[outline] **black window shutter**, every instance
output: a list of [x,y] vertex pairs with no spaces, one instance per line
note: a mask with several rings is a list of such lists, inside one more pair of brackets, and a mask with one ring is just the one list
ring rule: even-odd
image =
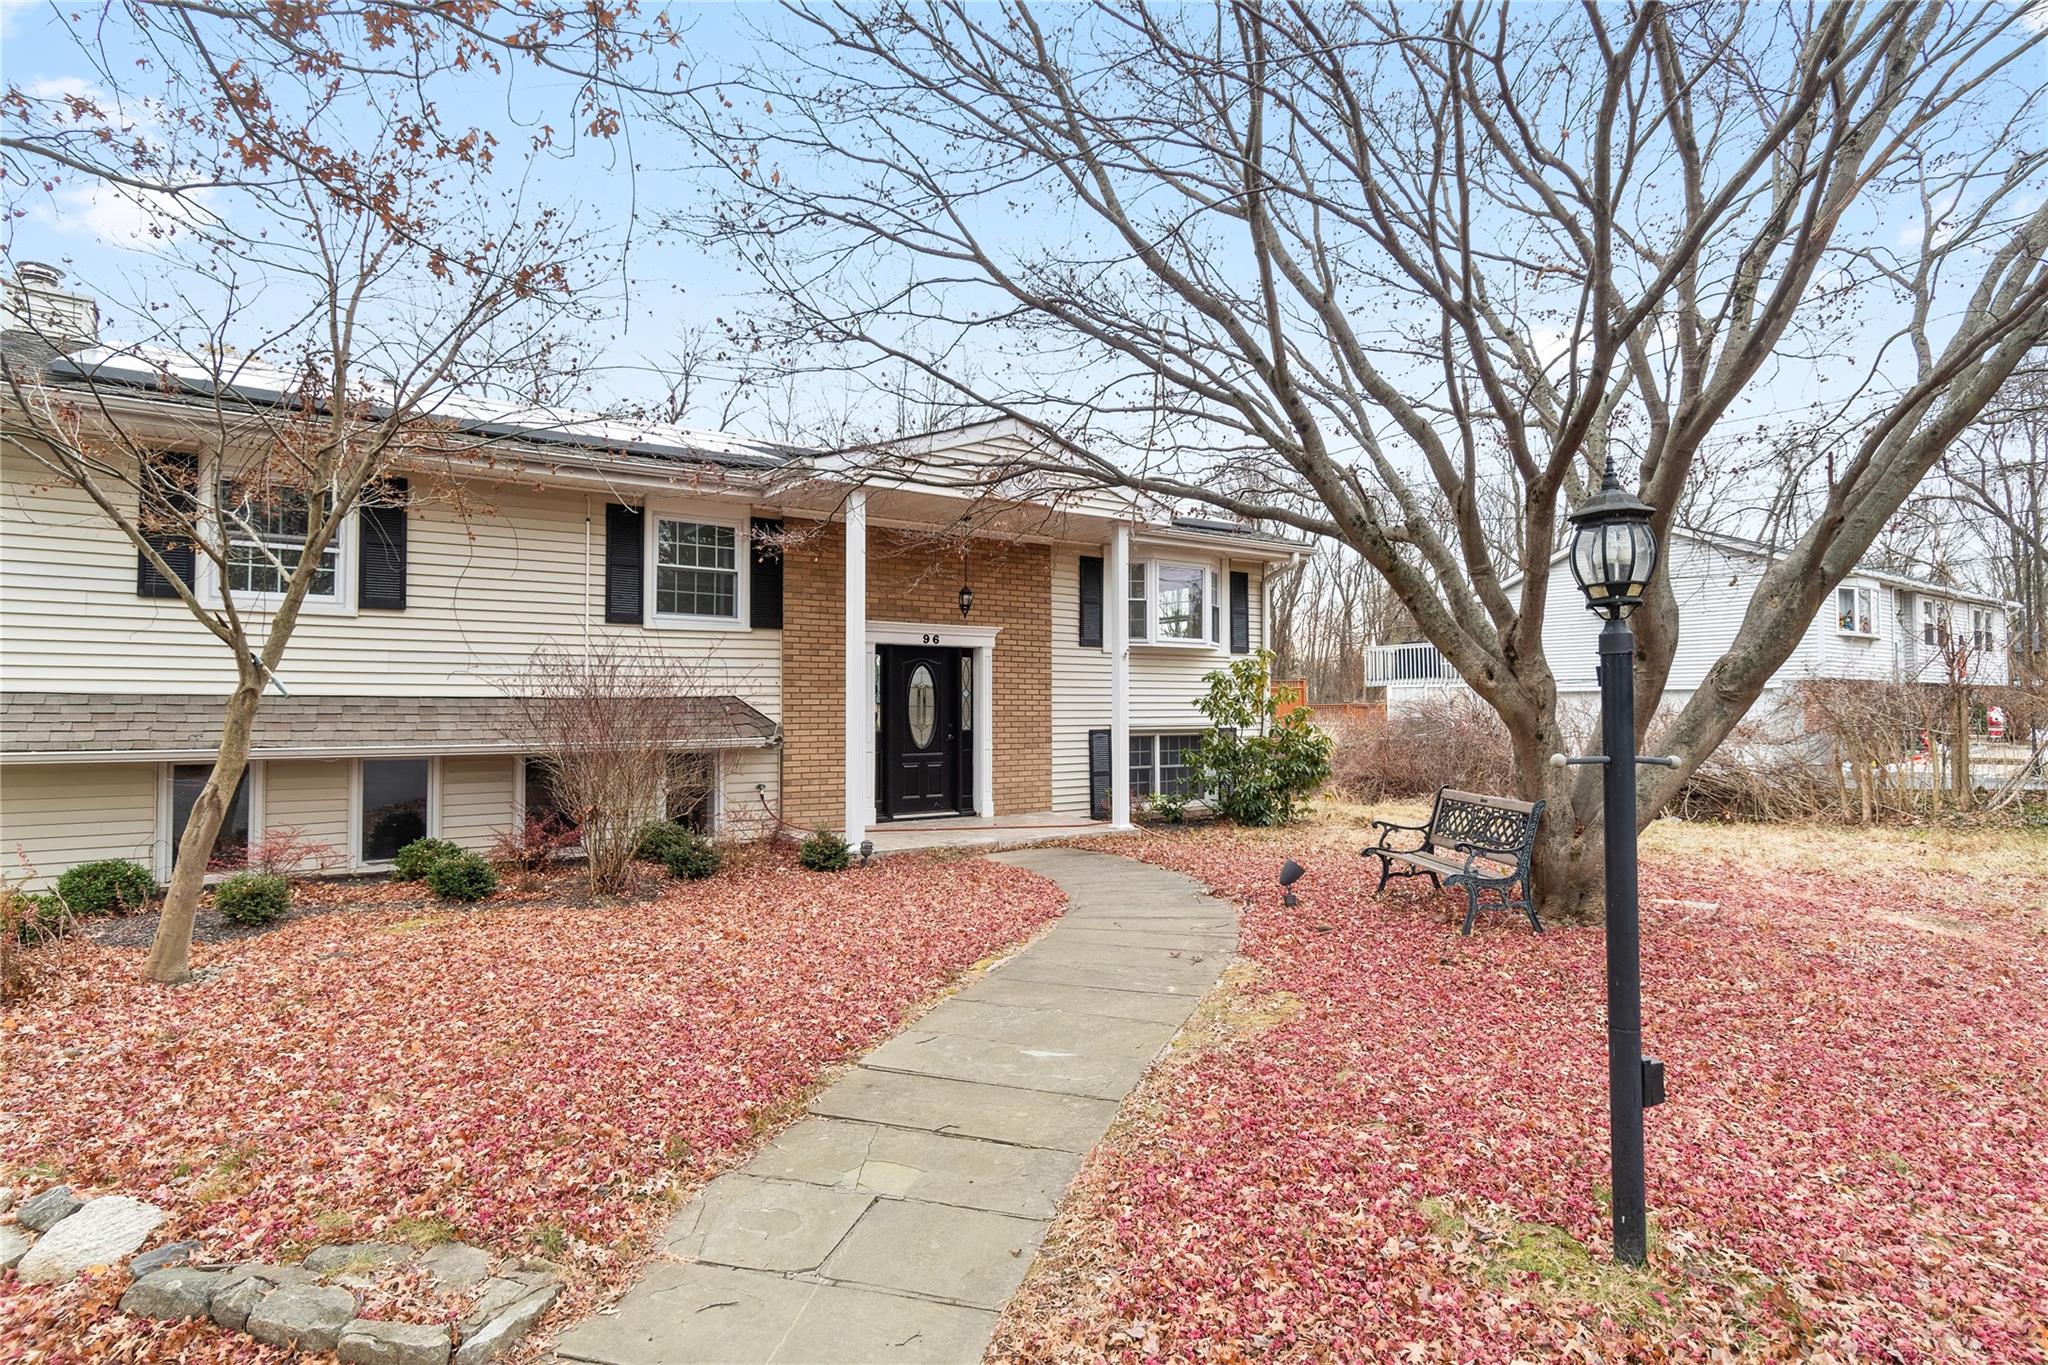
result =
[[[189,539],[165,528],[176,519],[190,518],[196,507],[198,456],[189,452],[155,452],[145,456],[141,476],[141,507],[143,538],[186,585],[193,583],[196,567],[195,548]],[[148,598],[177,598],[177,588],[138,550],[136,595]]]
[[1250,652],[1250,621],[1249,572],[1232,571],[1229,576],[1230,648],[1232,653],[1243,654]]
[[368,610],[404,611],[407,606],[408,547],[407,532],[407,507],[408,481],[402,478],[389,478],[368,492],[372,504],[358,506],[358,608]]
[[1080,647],[1101,647],[1104,642],[1104,586],[1102,557],[1082,556],[1079,560],[1079,612],[1078,643]]
[[783,625],[783,598],[784,578],[783,549],[780,539],[785,525],[780,519],[754,518],[751,523],[750,596],[750,624],[753,628],[780,629]]
[[1090,730],[1088,734],[1089,754],[1089,785],[1091,818],[1099,820],[1109,819],[1112,793],[1111,752],[1111,732],[1107,730]]
[[605,621],[612,623],[638,624],[644,622],[644,512],[621,504],[608,504],[606,508],[605,571]]

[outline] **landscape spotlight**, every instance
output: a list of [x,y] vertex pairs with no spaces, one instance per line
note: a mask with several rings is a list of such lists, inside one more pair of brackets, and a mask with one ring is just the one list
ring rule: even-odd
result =
[[863,839],[858,848],[862,866],[868,865],[874,850],[873,840]]
[[1305,869],[1290,857],[1284,861],[1279,873],[1278,881],[1283,890],[1283,904],[1290,908],[1297,907],[1298,901],[1292,887],[1304,874]]

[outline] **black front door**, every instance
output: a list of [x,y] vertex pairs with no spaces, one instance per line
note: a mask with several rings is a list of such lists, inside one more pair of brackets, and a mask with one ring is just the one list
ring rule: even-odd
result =
[[965,652],[956,648],[880,645],[881,718],[878,739],[878,809],[884,818],[953,814],[960,810],[961,676]]

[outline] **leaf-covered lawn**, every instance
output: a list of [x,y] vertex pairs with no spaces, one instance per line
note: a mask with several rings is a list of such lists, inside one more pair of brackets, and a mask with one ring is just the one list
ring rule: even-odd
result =
[[[1467,942],[1453,934],[1463,903],[1411,884],[1377,903],[1355,852],[1207,832],[1117,846],[1192,874],[1245,906],[1243,962],[1178,1061],[1155,1070],[1091,1163],[997,1345],[1010,1358],[1449,1361],[1802,1359],[2013,1362],[2048,1358],[2048,877],[2048,856],[2020,881],[1912,872],[1871,857],[1858,871],[1804,875],[1716,857],[1653,857],[1643,872],[1646,1050],[1667,1061],[1671,1097],[1647,1117],[1654,1262],[1647,1275],[1617,1268],[1609,1253],[1602,943],[1597,929],[1556,928],[1540,937],[1496,914]],[[1283,851],[1309,865],[1299,911],[1284,910],[1273,877]]]
[[[827,1067],[885,1038],[961,971],[1031,934],[1064,904],[1052,883],[997,863],[898,857],[832,877],[777,864],[668,887],[657,901],[614,908],[366,911],[305,917],[257,939],[195,950],[202,982],[169,990],[139,981],[140,953],[75,941],[54,949],[38,994],[0,1015],[0,1170],[153,1200],[174,1214],[158,1240],[197,1237],[214,1257],[284,1258],[317,1243],[447,1235],[569,1266],[572,1309],[630,1270],[666,1209],[789,1114]],[[1,1334],[36,1329],[49,1347],[108,1323],[104,1298],[25,1291],[8,1276],[0,1291]],[[110,1354],[143,1328],[123,1321],[94,1344]]]

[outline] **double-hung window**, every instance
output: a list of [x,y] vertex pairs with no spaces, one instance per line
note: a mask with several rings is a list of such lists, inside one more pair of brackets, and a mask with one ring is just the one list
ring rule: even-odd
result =
[[1876,636],[1875,591],[1866,587],[1841,587],[1837,593],[1839,633],[1866,636]]
[[1130,797],[1134,802],[1153,795],[1155,789],[1154,762],[1155,737],[1150,735],[1133,735],[1130,740]]
[[1972,634],[1973,648],[1980,652],[1987,652],[1995,647],[1995,637],[1991,611],[1983,609],[1972,609]]
[[655,522],[654,587],[654,610],[657,617],[738,620],[740,603],[739,530],[734,526],[660,516]]
[[1923,596],[1920,603],[1921,609],[1921,638],[1923,645],[1932,647],[1940,644],[1940,628],[1937,603],[1932,598]]
[[1134,560],[1129,566],[1128,607],[1129,635],[1132,641],[1144,641],[1149,639],[1150,613],[1150,601],[1147,589],[1148,576],[1146,563]]
[[[251,489],[224,480],[219,491],[224,524],[225,580],[229,592],[262,595],[281,595],[303,560],[315,503],[304,492],[287,489]],[[321,552],[306,595],[308,601],[339,601],[341,593],[341,536],[338,530]],[[320,505],[324,511],[326,494],[322,494]]]
[[1199,795],[1194,790],[1187,760],[1202,742],[1200,734],[1168,734],[1158,736],[1158,790],[1167,795],[1185,798]]

